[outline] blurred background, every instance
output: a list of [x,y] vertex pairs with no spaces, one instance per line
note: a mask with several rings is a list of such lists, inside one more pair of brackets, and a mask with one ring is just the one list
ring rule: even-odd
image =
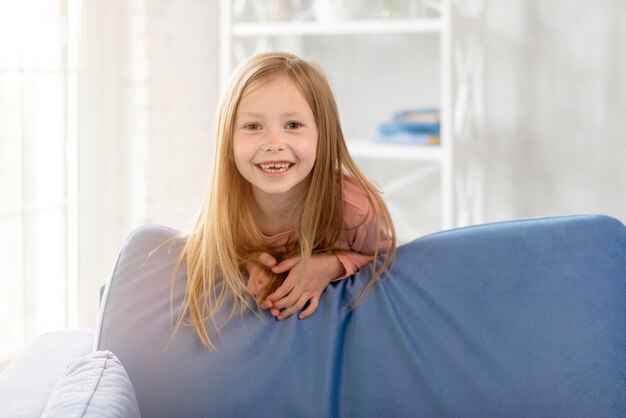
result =
[[128,233],[137,226],[151,222],[189,231],[210,175],[215,112],[231,68],[250,55],[265,50],[289,50],[318,63],[326,72],[336,94],[346,137],[356,162],[384,191],[402,243],[444,229],[500,220],[598,212],[626,220],[626,31],[619,18],[626,15],[626,2],[615,0],[437,0],[218,0],[21,0],[0,0],[0,362],[10,358],[35,336],[43,332],[71,328],[95,328],[100,287],[106,280]]

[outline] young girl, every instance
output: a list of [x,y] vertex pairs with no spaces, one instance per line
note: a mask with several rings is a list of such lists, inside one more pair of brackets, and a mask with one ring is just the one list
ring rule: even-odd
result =
[[[300,320],[310,316],[317,308],[320,296],[331,281],[345,278],[386,253],[383,262],[374,264],[372,278],[362,293],[369,291],[383,271],[390,267],[396,248],[395,234],[389,213],[378,191],[361,173],[349,155],[340,126],[337,108],[328,80],[316,66],[292,54],[274,52],[257,55],[240,65],[236,71],[218,113],[217,139],[211,184],[200,212],[177,265],[186,265],[188,280],[181,318],[188,317],[204,346],[215,349],[210,334],[217,331],[235,314],[253,306],[254,302],[280,320],[299,312]],[[233,304],[227,317],[218,320],[217,316],[224,303]],[[282,282],[274,280],[276,276],[285,278]]]

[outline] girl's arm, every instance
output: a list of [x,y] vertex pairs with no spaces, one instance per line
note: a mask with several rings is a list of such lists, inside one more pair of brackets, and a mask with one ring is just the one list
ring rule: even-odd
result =
[[392,242],[386,237],[377,237],[378,232],[377,227],[370,219],[366,219],[358,228],[351,230],[343,236],[347,249],[338,251],[334,254],[324,254],[312,255],[306,270],[301,273],[300,257],[295,257],[284,260],[271,268],[274,273],[290,272],[281,286],[261,303],[261,308],[270,309],[271,314],[280,320],[284,319],[303,309],[308,301],[309,305],[299,316],[301,320],[314,313],[317,308],[320,296],[330,282],[340,280],[352,275],[361,268],[373,261],[377,249],[379,253],[385,253]]
[[367,198],[359,188],[346,180],[344,192],[344,227],[336,244],[335,254],[321,254],[312,256],[306,271],[301,274],[300,259],[297,257],[285,260],[272,268],[275,274],[291,270],[285,282],[260,305],[271,310],[271,314],[279,319],[283,319],[302,309],[309,301],[309,306],[298,316],[302,319],[308,317],[316,310],[319,297],[330,281],[340,280],[353,274],[361,268],[374,260],[374,254],[386,252],[392,246],[392,239],[383,231],[378,219],[374,215]]
[[344,273],[331,281],[337,281],[343,279],[356,273],[358,270],[374,260],[374,256],[361,253],[353,251],[346,251],[335,254],[343,268]]
[[374,260],[374,256],[351,251],[343,251],[336,254],[318,254],[312,256],[305,272],[301,272],[300,256],[284,260],[271,268],[274,273],[281,273],[289,271],[289,274],[281,286],[261,303],[261,308],[270,309],[271,314],[280,320],[284,319],[303,309],[308,301],[309,306],[297,316],[301,319],[305,319],[314,313],[317,308],[320,296],[331,281],[337,281],[352,275],[361,268]]
[[352,275],[361,268],[374,260],[376,249],[380,253],[386,252],[392,242],[386,237],[378,237],[378,226],[367,216],[358,227],[344,232],[343,241],[347,248],[332,254],[312,255],[306,270],[301,274],[300,257],[295,257],[285,260],[271,268],[274,273],[290,272],[281,286],[261,303],[261,308],[270,309],[271,314],[280,320],[284,319],[303,309],[308,301],[309,305],[299,316],[301,320],[314,313],[317,308],[320,296],[330,282],[342,279]]

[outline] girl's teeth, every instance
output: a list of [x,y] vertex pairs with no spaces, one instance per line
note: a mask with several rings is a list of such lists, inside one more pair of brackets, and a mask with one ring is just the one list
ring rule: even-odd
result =
[[290,166],[290,163],[277,163],[273,164],[259,164],[259,165],[263,170],[264,171],[268,173],[277,173],[286,171]]

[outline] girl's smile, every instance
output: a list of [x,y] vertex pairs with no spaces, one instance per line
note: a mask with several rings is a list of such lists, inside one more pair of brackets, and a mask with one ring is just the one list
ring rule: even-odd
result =
[[266,174],[270,176],[278,176],[286,173],[294,164],[290,162],[284,161],[277,161],[275,162],[265,162],[256,164],[256,166]]

